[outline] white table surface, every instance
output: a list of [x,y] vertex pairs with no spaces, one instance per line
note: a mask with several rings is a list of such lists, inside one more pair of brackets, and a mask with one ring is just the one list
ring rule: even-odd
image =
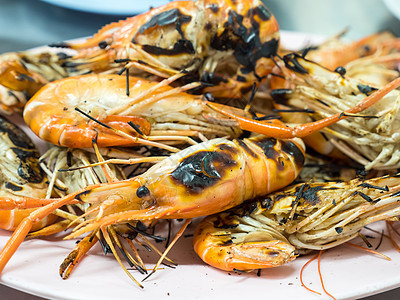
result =
[[[17,51],[69,39],[90,35],[99,29],[102,25],[118,20],[121,16],[100,15],[75,11],[58,7],[36,0],[0,0],[0,53],[11,51]],[[281,29],[327,35],[333,35],[345,28],[349,28],[348,38],[356,39],[381,30],[388,29],[400,37],[400,23],[384,5],[381,0],[264,0],[275,15],[280,25]],[[0,284],[0,300],[36,300],[43,299],[10,288]],[[366,298],[368,300],[389,299],[388,300],[400,299],[400,288]]]

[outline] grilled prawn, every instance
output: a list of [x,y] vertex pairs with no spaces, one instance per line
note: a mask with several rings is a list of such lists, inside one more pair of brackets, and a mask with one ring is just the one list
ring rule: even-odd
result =
[[[79,190],[89,185],[104,183],[125,179],[126,177],[122,170],[114,164],[127,162],[120,159],[111,159],[112,163],[97,165],[99,161],[104,162],[103,160],[110,162],[110,158],[97,153],[97,155],[78,149],[71,149],[53,146],[42,156],[41,160],[46,160],[46,164],[42,163],[42,167],[52,180],[55,186],[54,193],[61,197]],[[59,270],[60,276],[64,279],[68,278],[76,265],[93,246],[100,240],[104,249],[111,249],[118,247],[123,252],[124,256],[131,266],[135,266],[140,271],[144,272],[145,268],[144,264],[137,251],[134,242],[135,240],[139,245],[144,243],[156,251],[160,252],[142,235],[153,236],[145,232],[147,227],[137,221],[128,222],[110,225],[106,227],[110,233],[111,239],[105,240],[103,236],[98,233],[82,239],[61,264]],[[90,206],[87,203],[66,206],[63,211],[57,210],[57,216],[64,218],[59,222],[37,231],[29,233],[28,238],[35,238],[54,234],[66,229],[68,227],[76,226],[84,221],[84,214]],[[121,246],[123,240],[126,240],[131,250]],[[136,159],[141,159],[136,153]],[[66,167],[71,171],[64,171]],[[159,240],[162,237],[153,237]],[[115,253],[117,261],[119,258]],[[116,154],[107,152],[107,154]]]
[[51,81],[74,75],[74,71],[63,67],[63,60],[67,55],[61,52],[50,52],[46,50],[41,51],[37,50],[29,50],[28,51],[4,53],[0,55],[0,109],[3,113],[8,114],[16,113],[21,114],[25,104],[42,86]]
[[239,270],[248,271],[256,269],[280,266],[293,260],[300,254],[310,250],[324,250],[340,245],[356,237],[361,229],[370,223],[382,220],[391,220],[400,214],[399,198],[400,182],[398,175],[392,176],[387,176],[366,180],[355,179],[347,182],[304,183],[292,186],[252,202],[247,202],[239,207],[205,218],[198,226],[194,235],[194,249],[203,261],[217,268],[228,271]]
[[361,58],[369,57],[384,56],[394,52],[393,50],[398,50],[400,45],[399,40],[394,35],[387,31],[375,33],[352,42],[346,42],[341,39],[341,35],[336,36],[326,41],[320,45],[318,45],[308,48],[306,48],[304,54],[306,58],[322,65],[332,71],[339,67],[345,67],[352,62]]
[[271,70],[274,64],[272,59],[276,54],[279,43],[279,29],[276,20],[260,0],[242,1],[195,0],[197,1],[174,1],[162,6],[152,9],[148,12],[105,26],[96,34],[82,43],[62,43],[54,46],[66,47],[76,50],[77,54],[65,62],[76,69],[97,73],[114,69],[117,73],[121,68],[120,62],[129,62],[127,66],[135,74],[142,71],[166,78],[183,71],[188,72],[187,81],[202,81],[207,91],[215,93],[215,96],[236,97],[251,90],[253,82],[260,82]]
[[86,220],[77,227],[69,236],[70,238],[79,236],[85,233],[95,233],[99,230],[103,232],[108,225],[135,220],[146,220],[182,218],[193,218],[223,211],[255,197],[265,195],[290,183],[296,178],[304,162],[304,146],[300,139],[286,140],[278,140],[265,137],[256,137],[249,139],[231,141],[223,138],[211,140],[192,146],[172,155],[156,164],[143,174],[126,180],[93,185],[59,199],[42,200],[28,197],[15,201],[6,197],[0,198],[0,207],[10,209],[16,206],[39,207],[22,222],[0,254],[0,270],[2,270],[25,237],[31,226],[64,204],[86,203],[90,205],[86,214]]
[[[321,118],[329,119],[332,115],[341,117],[341,121],[334,124],[311,136],[305,138],[305,142],[317,151],[327,155],[340,152],[341,156],[347,156],[369,169],[394,169],[399,167],[400,160],[398,143],[399,137],[399,121],[397,115],[399,107],[399,91],[397,90],[400,80],[398,76],[391,82],[379,90],[376,86],[338,73],[330,71],[315,63],[294,54],[284,56],[286,68],[282,68],[285,73],[286,81],[284,87],[275,81],[271,94],[277,104],[302,109],[307,109],[311,112],[304,114],[282,114],[285,121],[302,123]],[[372,101],[361,110],[354,108],[367,101],[375,97],[376,101]]]
[[[99,147],[114,146],[129,146],[145,143],[152,145],[152,141],[166,141],[170,139],[178,141],[188,141],[188,136],[197,137],[202,134],[209,138],[224,136],[237,137],[243,131],[238,127],[234,128],[235,122],[209,108],[202,96],[192,95],[184,92],[184,87],[173,88],[164,81],[159,83],[136,77],[129,77],[128,84],[126,78],[118,75],[84,75],[51,82],[41,89],[27,104],[24,110],[24,120],[34,133],[44,140],[57,145],[74,148],[88,148],[92,147],[93,140],[96,136]],[[123,131],[125,135],[120,135],[111,129]],[[136,127],[131,127],[132,122]]]

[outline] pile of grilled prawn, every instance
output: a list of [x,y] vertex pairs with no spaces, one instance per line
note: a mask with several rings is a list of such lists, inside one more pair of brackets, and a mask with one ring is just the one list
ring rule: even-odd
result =
[[[187,219],[150,274],[154,272],[193,218],[203,218],[193,237],[194,250],[205,263],[220,269],[245,271],[280,266],[311,250],[325,250],[354,239],[365,225],[382,220],[396,220],[400,209],[399,202],[400,176],[391,171],[400,167],[398,107],[399,109],[398,39],[387,33],[377,34],[352,43],[335,40],[316,47],[290,52],[279,47],[279,27],[277,21],[261,1],[232,1],[198,0],[172,2],[139,15],[104,26],[95,35],[80,43],[67,42],[52,45],[54,51],[10,53],[0,57],[0,109],[5,115],[19,114],[33,133],[53,146],[42,156],[22,130],[5,119],[0,119],[1,157],[0,227],[14,233],[0,253],[0,273],[25,239],[55,234],[69,228],[68,238],[84,237],[60,266],[60,276],[67,279],[74,267],[98,241],[116,257],[128,275],[142,287],[121,262],[117,248],[138,272],[145,274],[147,270],[132,241],[157,249],[150,239],[163,239],[147,231],[166,219]],[[317,181],[314,176],[306,181],[300,175],[311,154],[368,173],[365,178]],[[259,110],[256,101],[267,103],[274,111]],[[291,185],[297,179],[305,182]],[[60,47],[69,49],[68,56]]]

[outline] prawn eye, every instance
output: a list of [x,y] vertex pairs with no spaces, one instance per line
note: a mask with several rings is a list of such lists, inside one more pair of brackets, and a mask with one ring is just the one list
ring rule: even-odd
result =
[[150,193],[149,189],[145,186],[143,186],[145,185],[141,186],[137,189],[136,194],[138,198],[142,198],[149,195]]
[[340,66],[336,68],[335,71],[336,72],[338,73],[342,76],[346,74],[346,69],[344,67]]

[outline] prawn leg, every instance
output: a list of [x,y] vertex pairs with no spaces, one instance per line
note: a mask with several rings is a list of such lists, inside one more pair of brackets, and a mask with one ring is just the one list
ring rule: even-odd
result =
[[8,240],[6,244],[0,253],[0,274],[6,265],[18,248],[28,234],[34,224],[39,221],[46,217],[50,214],[56,209],[66,204],[73,204],[77,202],[77,200],[71,199],[67,196],[66,198],[56,201],[45,206],[41,207],[34,211],[20,223],[9,240]]
[[30,238],[36,238],[45,236],[49,236],[60,232],[66,229],[71,222],[70,220],[63,220],[45,227],[39,230],[32,232],[29,233],[26,238],[32,239]]
[[59,269],[59,273],[62,278],[63,279],[67,279],[70,275],[75,265],[79,263],[79,262],[88,251],[96,244],[99,239],[98,239],[97,235],[88,235],[78,243],[71,253],[65,258],[63,262],[60,266]]
[[265,135],[284,139],[297,137],[301,138],[307,136],[339,121],[347,118],[349,114],[356,114],[368,108],[377,102],[390,92],[400,86],[400,78],[397,78],[381,89],[368,96],[357,105],[345,111],[317,121],[293,127],[289,127],[284,123],[278,120],[274,120],[266,122],[262,122],[234,114],[227,110],[221,104],[209,102],[207,104],[208,106],[218,112],[234,119],[237,121],[241,129],[250,131]]

